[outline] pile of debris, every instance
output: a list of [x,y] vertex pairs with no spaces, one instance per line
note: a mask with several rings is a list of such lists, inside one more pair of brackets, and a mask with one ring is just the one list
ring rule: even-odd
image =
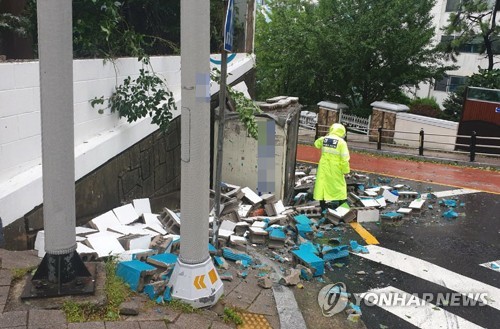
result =
[[[285,285],[301,285],[301,280],[313,280],[324,282],[322,278],[326,271],[333,271],[335,267],[341,268],[350,253],[368,253],[368,249],[354,240],[343,241],[342,235],[351,225],[357,232],[361,222],[398,221],[422,212],[427,201],[430,208],[437,200],[431,193],[421,194],[402,184],[390,185],[390,179],[378,178],[376,183],[371,182],[370,176],[354,173],[348,177],[348,200],[340,205],[330,204],[326,212],[322,213],[318,201],[310,201],[315,178],[314,169],[306,168],[296,172],[296,193],[291,205],[286,206],[272,194],[259,195],[249,188],[224,183],[221,192],[221,206],[217,248],[210,243],[208,247],[221,280],[233,280],[233,274],[228,270],[231,265],[237,268],[237,276],[244,278],[249,275],[249,270],[256,269],[259,285],[264,288],[271,288],[272,284],[278,282]],[[131,203],[116,208],[89,221],[86,227],[76,227],[77,251],[85,262],[115,256],[119,260],[117,272],[134,291],[144,292],[152,299],[158,302],[169,301],[171,288],[168,283],[177,260],[180,243],[180,229],[183,214],[166,208],[159,214],[152,214],[149,199],[136,199]],[[39,231],[34,245],[41,258],[44,253],[44,231]],[[446,217],[456,214],[452,208],[458,205],[448,200],[441,200]],[[209,236],[213,237],[214,210],[209,215]],[[210,208],[213,210],[215,192],[211,191]],[[362,236],[367,244],[374,243]]]

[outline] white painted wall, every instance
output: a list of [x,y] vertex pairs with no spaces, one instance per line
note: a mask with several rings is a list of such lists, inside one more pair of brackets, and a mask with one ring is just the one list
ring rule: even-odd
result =
[[[39,70],[38,61],[28,62],[0,63],[0,214],[4,227],[42,203],[41,162],[41,140]],[[75,139],[75,180],[79,179],[156,130],[158,126],[152,125],[150,119],[146,118],[131,124],[127,123],[125,119],[119,119],[117,114],[106,110],[104,114],[100,114],[88,103],[92,98],[102,96],[109,97],[117,84],[121,83],[126,76],[136,77],[141,64],[134,58],[124,58],[116,60],[115,65],[109,62],[104,63],[102,59],[74,60],[74,107]],[[173,92],[179,110],[174,113],[174,117],[180,115],[180,56],[174,56],[150,58],[155,71],[167,80],[169,89]],[[246,54],[238,54],[235,59],[228,64],[228,83],[231,83],[254,67],[254,57]],[[211,87],[211,94],[218,92],[219,86],[214,83]],[[220,59],[220,55],[212,55],[213,59]]]
[[[458,70],[448,71],[447,74],[451,76],[468,76],[478,72],[478,67],[487,68],[488,62],[484,55],[468,53],[462,53],[457,56],[457,61],[455,62],[450,61],[444,64],[451,65],[453,64],[458,66]],[[446,6],[447,0],[437,0],[431,12],[433,19],[433,23],[435,27],[435,34],[434,41],[439,42],[443,33],[442,28],[448,24],[448,19],[450,15],[450,12],[446,12]],[[448,93],[441,91],[435,91],[433,85],[427,84],[420,84],[414,91],[417,97],[423,98],[426,97],[435,97],[439,105],[442,106],[444,100],[448,98]],[[497,15],[497,21],[500,25],[500,16]]]
[[[459,124],[455,122],[406,113],[397,113],[396,118],[394,141],[396,144],[405,145],[416,148],[419,148],[419,133],[422,128],[424,131],[424,149],[429,148],[449,151],[453,151]],[[432,142],[447,143],[445,144],[437,144]]]

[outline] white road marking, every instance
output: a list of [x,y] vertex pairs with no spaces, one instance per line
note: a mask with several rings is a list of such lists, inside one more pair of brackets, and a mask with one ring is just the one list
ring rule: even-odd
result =
[[[467,194],[475,193],[479,193],[481,191],[470,189],[456,189],[452,190],[435,192],[430,192],[438,198],[442,198],[446,197],[462,195]],[[426,199],[427,198],[427,194],[423,194],[421,198]]]
[[374,303],[372,292],[377,295],[386,294],[397,295],[398,300],[404,300],[404,303],[399,302],[400,305],[390,305],[390,303],[382,303],[378,298],[377,306],[422,329],[476,329],[483,328],[473,323],[454,314],[403,291],[391,286],[378,289],[373,289],[366,293],[360,295],[368,306],[369,302]]
[[369,252],[368,254],[355,254],[361,257],[388,266],[442,286],[466,296],[471,293],[487,293],[488,305],[500,311],[500,289],[449,270],[418,258],[395,251],[376,245],[367,245]]

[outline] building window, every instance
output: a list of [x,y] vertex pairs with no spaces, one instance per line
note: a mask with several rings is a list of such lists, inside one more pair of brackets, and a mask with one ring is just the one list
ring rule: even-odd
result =
[[447,0],[446,7],[446,12],[451,12],[458,11],[459,8],[461,3],[461,0]]
[[454,92],[460,87],[465,85],[467,77],[459,76],[445,76],[443,79],[436,81],[434,86],[434,90],[438,91],[449,92]]
[[[484,46],[484,42],[481,36],[477,36],[473,39],[459,46],[457,50],[461,53],[475,53],[480,54],[487,53]],[[500,54],[500,39],[495,37],[492,41],[492,48],[493,54],[497,55]],[[445,36],[441,36],[441,43],[445,44],[450,43],[454,40],[454,36],[443,35]]]

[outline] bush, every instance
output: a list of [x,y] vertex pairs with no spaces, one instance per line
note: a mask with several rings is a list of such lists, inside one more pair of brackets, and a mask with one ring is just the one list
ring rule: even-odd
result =
[[410,108],[409,113],[425,116],[429,117],[438,118],[442,117],[442,112],[439,105],[434,98],[419,98],[412,101],[409,106]]

